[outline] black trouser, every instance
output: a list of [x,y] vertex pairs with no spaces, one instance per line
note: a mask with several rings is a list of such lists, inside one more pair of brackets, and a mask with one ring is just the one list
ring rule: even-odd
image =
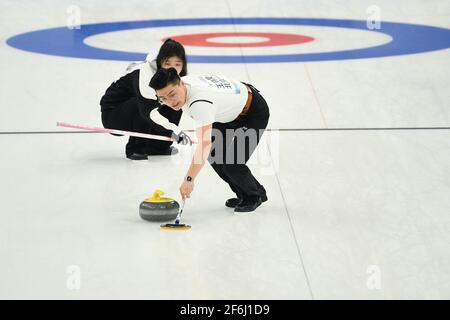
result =
[[[253,175],[246,164],[257,146],[265,129],[266,129],[270,115],[267,103],[260,94],[258,90],[252,87],[253,97],[248,113],[242,118],[226,123],[213,123],[213,131],[212,148],[209,157],[209,162],[218,175],[227,183],[240,199],[245,199],[265,196],[266,192],[264,188]],[[215,136],[220,134],[221,137]]]
[[[132,98],[111,109],[104,110],[102,113],[102,122],[105,128],[115,129],[129,131],[152,134],[166,136],[170,137],[172,132],[157,124],[150,119],[148,115],[152,109],[160,107],[159,112],[171,122],[177,125],[179,124],[182,113],[181,111],[176,111],[166,106],[162,106],[155,100],[153,104],[145,107],[147,110],[139,110],[138,104],[136,98]],[[168,149],[172,143],[171,141],[165,141],[135,137],[130,137],[126,146],[126,156],[135,153],[145,153],[149,154],[162,152]]]

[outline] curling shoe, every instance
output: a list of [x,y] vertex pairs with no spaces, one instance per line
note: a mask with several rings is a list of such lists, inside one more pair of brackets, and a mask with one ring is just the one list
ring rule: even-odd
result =
[[[238,198],[231,198],[227,200],[226,199],[225,206],[231,208],[236,208],[239,204],[239,203],[243,201],[242,199]],[[262,197],[261,195],[261,202],[266,202],[268,200],[267,195],[263,195]]]
[[261,197],[257,196],[253,197],[252,197],[244,199],[235,207],[234,212],[251,212],[261,205],[262,201]]
[[225,206],[230,208],[234,208],[243,200],[239,198],[231,198],[227,200],[226,199]]
[[130,153],[132,154],[127,154],[126,157],[131,160],[148,160],[148,158],[146,154],[138,153]]

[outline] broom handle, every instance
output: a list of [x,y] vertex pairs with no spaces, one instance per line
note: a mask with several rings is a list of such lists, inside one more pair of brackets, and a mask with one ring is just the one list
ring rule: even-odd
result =
[[181,217],[185,204],[185,200],[183,200],[182,206],[180,211],[177,216],[175,222],[175,224],[179,224]]
[[175,141],[175,140],[169,137],[157,135],[148,134],[136,132],[126,131],[113,129],[94,127],[72,124],[61,122],[57,122],[57,126],[69,128],[79,129],[88,131],[115,134],[130,136],[143,138],[160,140],[169,141]]

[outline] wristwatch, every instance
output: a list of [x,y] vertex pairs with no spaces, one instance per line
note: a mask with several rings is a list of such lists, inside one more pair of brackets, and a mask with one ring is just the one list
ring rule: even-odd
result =
[[185,179],[185,181],[192,182],[193,180],[194,179],[190,176],[186,176]]

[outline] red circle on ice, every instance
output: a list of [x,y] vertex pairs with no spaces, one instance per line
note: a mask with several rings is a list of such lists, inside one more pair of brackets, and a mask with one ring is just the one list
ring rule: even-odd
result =
[[[314,40],[314,38],[306,36],[300,35],[277,33],[242,32],[224,32],[222,33],[210,33],[194,34],[174,36],[169,37],[187,46],[217,47],[258,47],[277,46],[299,44],[309,42]],[[227,37],[252,37],[265,38],[265,41],[249,42],[238,42],[234,43],[213,41],[207,39],[220,38],[225,38]]]

